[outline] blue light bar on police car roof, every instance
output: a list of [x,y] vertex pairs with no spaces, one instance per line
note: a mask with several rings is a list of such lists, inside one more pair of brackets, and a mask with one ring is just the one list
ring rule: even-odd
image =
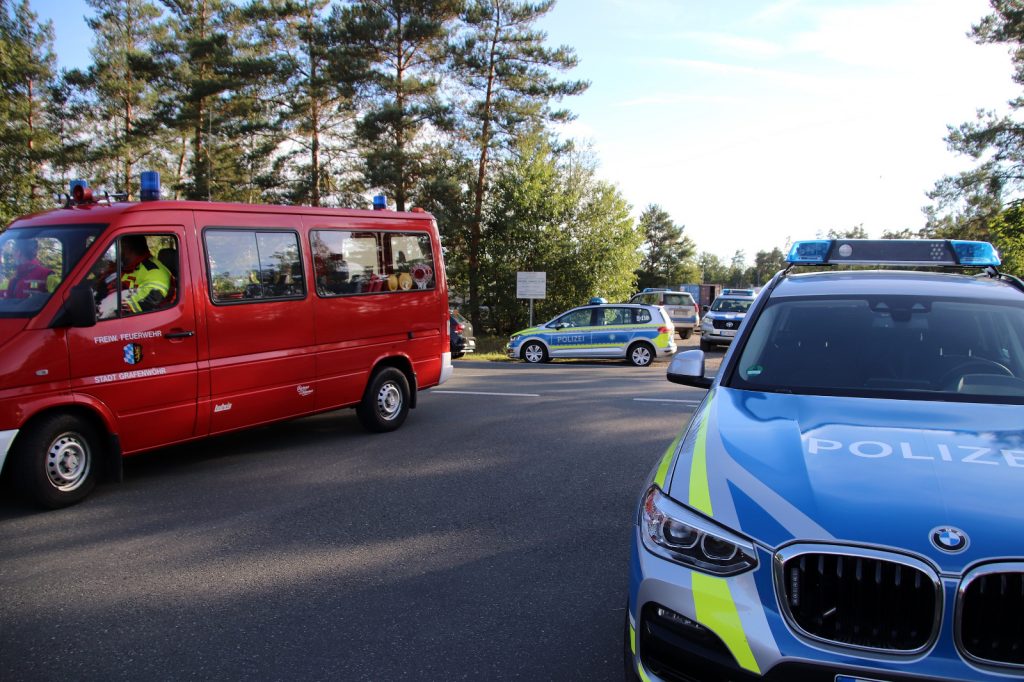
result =
[[787,262],[795,264],[823,264],[827,262],[828,253],[831,247],[831,240],[808,240],[806,241],[798,241],[793,244],[787,256]]
[[1001,264],[1001,260],[993,245],[987,242],[975,241],[951,240],[950,243],[961,265],[982,267],[997,266]]
[[916,266],[954,266],[981,267],[998,266],[1001,262],[993,246],[986,242],[914,239],[904,240],[809,240],[794,243],[787,257],[788,263],[805,265],[816,264],[898,265]]

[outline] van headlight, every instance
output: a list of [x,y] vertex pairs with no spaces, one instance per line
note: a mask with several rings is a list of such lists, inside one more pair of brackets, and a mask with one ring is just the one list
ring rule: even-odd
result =
[[756,552],[751,541],[720,526],[673,500],[653,485],[644,496],[641,510],[640,529],[644,546],[655,555],[706,573],[724,576],[734,575],[754,568],[757,564]]

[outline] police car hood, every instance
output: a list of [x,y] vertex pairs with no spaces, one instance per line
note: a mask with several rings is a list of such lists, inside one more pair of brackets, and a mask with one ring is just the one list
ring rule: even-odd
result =
[[[682,501],[688,500],[704,471],[713,518],[768,546],[776,547],[794,539],[878,545],[904,549],[930,557],[944,569],[957,570],[977,559],[1022,553],[1019,539],[1024,535],[1024,519],[1019,500],[1024,486],[1024,406],[791,395],[740,391],[717,387],[694,424],[706,419],[703,461],[682,449],[669,494]],[[956,527],[968,536],[967,548],[955,553],[939,550],[930,539],[937,528]],[[694,427],[687,439],[699,453],[701,441]]]

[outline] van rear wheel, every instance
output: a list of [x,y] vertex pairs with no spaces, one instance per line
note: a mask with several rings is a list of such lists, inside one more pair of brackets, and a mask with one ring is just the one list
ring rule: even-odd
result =
[[366,429],[373,432],[385,432],[392,431],[400,427],[408,415],[410,391],[408,381],[404,373],[393,367],[379,369],[373,376],[356,411],[361,422]]
[[55,414],[43,418],[31,425],[20,435],[11,452],[15,485],[34,502],[46,508],[57,509],[77,503],[89,495],[95,486],[98,474],[98,439],[94,428],[89,422],[69,414]]

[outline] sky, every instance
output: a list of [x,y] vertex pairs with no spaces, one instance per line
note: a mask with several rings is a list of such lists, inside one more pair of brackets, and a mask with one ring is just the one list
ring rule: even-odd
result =
[[[923,227],[927,193],[939,178],[969,166],[945,147],[946,128],[973,119],[978,109],[1007,110],[1006,102],[1018,95],[1006,46],[975,44],[966,34],[991,9],[984,0],[560,0],[539,25],[552,44],[573,46],[581,64],[566,77],[591,81],[588,91],[563,103],[578,116],[562,133],[589,143],[599,162],[599,176],[617,186],[638,216],[647,205],[659,204],[698,246],[727,262],[740,250],[749,264],[756,253],[827,232],[862,225],[872,238],[884,231]],[[92,38],[82,16],[90,11],[84,0],[30,0],[40,18],[54,20],[58,63],[64,67],[87,66]]]

